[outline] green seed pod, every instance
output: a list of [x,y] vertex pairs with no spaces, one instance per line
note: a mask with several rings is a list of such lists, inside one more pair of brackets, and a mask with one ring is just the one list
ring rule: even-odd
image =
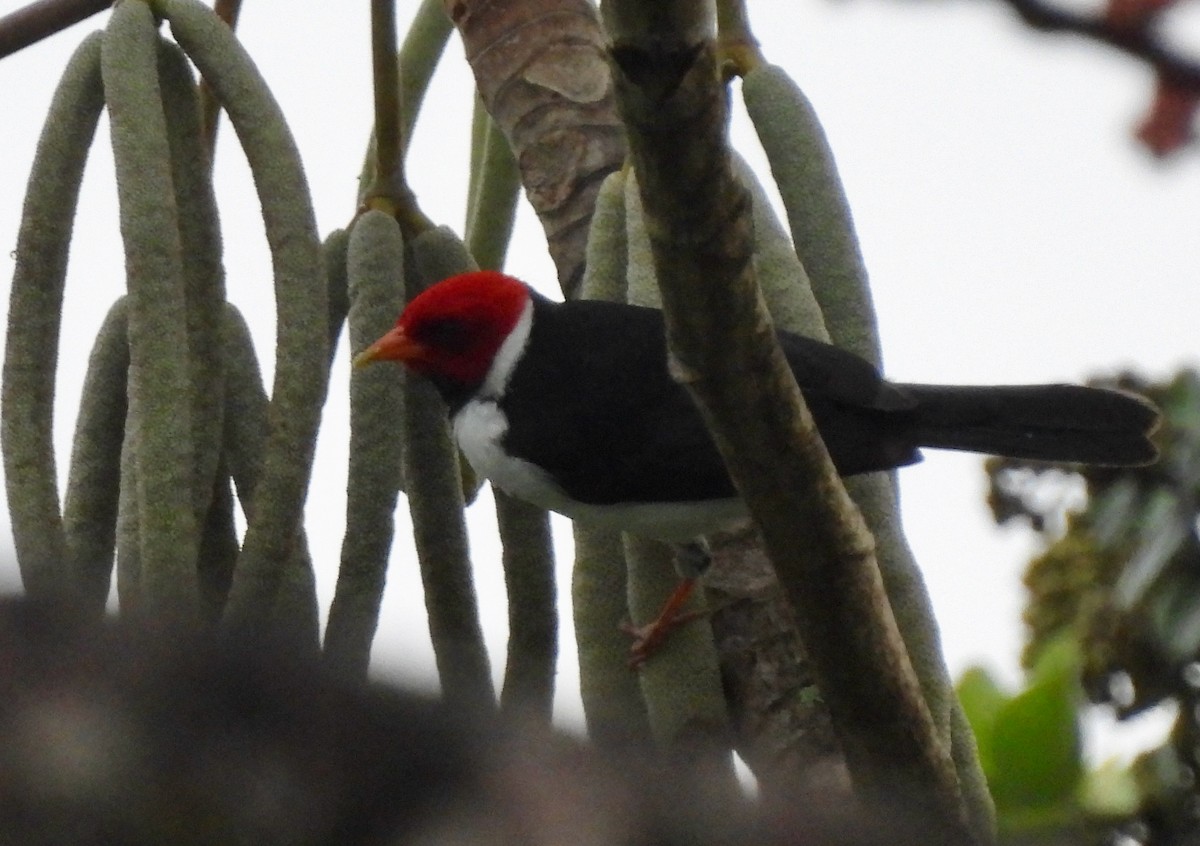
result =
[[880,355],[874,312],[867,286],[867,275],[853,226],[850,211],[826,137],[812,106],[796,84],[781,67],[764,63],[747,72],[741,86],[746,109],[759,137],[783,201],[796,250],[808,272],[833,342],[879,365]]
[[630,638],[621,629],[621,624],[629,620],[629,609],[625,552],[620,533],[582,526],[574,525],[575,559],[572,580],[572,601],[580,674],[580,691],[590,740],[600,748],[620,752],[630,749],[649,748],[653,741],[638,675],[630,671]]
[[[495,494],[509,607],[509,643],[501,706],[548,722],[552,708],[555,661],[557,654],[557,615],[555,605],[555,566],[546,512],[508,498],[498,490]],[[476,269],[475,262],[461,241],[445,226],[422,233],[415,239],[410,259],[417,284],[409,284],[412,294],[443,278]],[[416,396],[433,407],[434,419],[427,419],[428,409],[413,409],[406,414],[406,424],[420,426],[426,433],[419,438],[440,455],[442,432],[449,441],[442,403],[432,396],[431,386],[419,380],[409,380],[409,403]],[[430,457],[422,464],[406,452],[409,500],[416,528],[419,510],[426,513],[434,501],[415,503],[417,473],[428,474],[434,458]],[[454,449],[460,476],[460,490],[473,500],[481,482],[460,453]],[[464,572],[455,579],[451,573],[438,577],[437,595],[447,597],[452,590],[462,590],[453,583],[469,586],[470,572]],[[432,574],[421,564],[428,602]],[[466,608],[452,614],[465,622]],[[415,449],[416,431],[407,449]],[[471,587],[470,602],[474,607],[474,595]],[[465,550],[462,561],[470,565]]]
[[261,471],[268,424],[268,399],[265,392],[253,342],[248,326],[236,305],[226,303],[222,321],[221,345],[225,353],[225,406],[223,450],[236,486],[238,496],[247,514],[252,513],[254,493]]
[[178,46],[159,40],[158,45],[158,68],[171,157],[171,166],[179,224],[185,304],[192,432],[194,454],[193,499],[197,522],[202,525],[208,521],[220,455],[224,392],[220,327],[224,312],[225,286],[220,230],[203,132],[199,99],[188,61]]
[[[346,520],[337,585],[326,629],[323,657],[343,677],[361,681],[366,679],[372,643],[377,626],[394,530],[394,515],[402,473],[402,442],[396,422],[404,417],[402,402],[404,388],[400,367],[378,366],[353,371],[350,387],[350,439]],[[359,352],[390,329],[404,302],[404,245],[396,219],[381,211],[368,211],[358,218],[350,233],[348,260],[350,347]]]
[[124,423],[124,435],[120,456],[120,476],[116,533],[116,559],[118,600],[122,617],[126,619],[135,619],[146,610],[141,588],[142,576],[140,519],[137,486],[138,471],[136,438],[131,419],[127,416]]
[[223,613],[240,549],[238,532],[234,517],[234,501],[227,462],[219,460],[215,472],[212,494],[201,523],[197,573],[200,596],[201,617],[205,623],[217,623]]
[[[263,468],[268,437],[269,402],[265,392],[252,338],[244,319],[235,305],[226,303],[221,330],[221,345],[225,353],[225,407],[222,460],[232,478],[247,522],[252,523],[255,514],[256,492]],[[316,644],[317,629],[315,583],[305,534],[301,528],[295,534],[289,559],[284,569],[288,576],[280,593],[287,592],[284,610],[291,615],[288,619],[276,619],[276,623],[290,625],[303,641]]]
[[[196,0],[161,0],[160,7],[176,39],[221,101],[245,151],[259,194],[274,269],[277,311],[277,352],[268,441],[261,477],[254,493],[255,509],[249,524],[231,592],[226,622],[235,627],[268,622],[315,631],[314,608],[304,592],[312,572],[288,571],[292,548],[302,517],[319,419],[327,388],[329,313],[319,243],[300,157],[280,109],[243,47],[212,11]],[[278,592],[286,587],[292,598],[286,599]]]
[[[474,708],[490,709],[495,703],[490,667],[480,625],[471,568],[463,510],[462,484],[458,470],[459,457],[449,433],[444,406],[429,381],[405,379],[403,430],[405,440],[403,452],[405,482],[439,676],[447,701]],[[411,242],[405,283],[411,296],[440,279],[472,269],[474,265],[461,242],[447,227],[422,232]]]
[[55,92],[30,175],[16,250],[16,268],[11,287],[0,415],[6,485],[15,549],[25,590],[32,597],[59,597],[68,591],[66,543],[60,514],[52,430],[55,373],[65,275],[78,195],[87,155],[104,102],[100,69],[101,35],[90,35],[74,53]]
[[461,239],[449,227],[441,226],[423,232],[414,239],[409,256],[411,273],[405,277],[410,299],[425,288],[448,277],[480,269]]
[[625,302],[626,294],[626,272],[627,264],[625,194],[627,178],[623,168],[608,175],[599,189],[589,230],[584,273],[581,281],[580,298]]
[[[410,298],[426,287],[451,276],[479,269],[474,259],[467,250],[464,243],[449,227],[442,226],[422,233],[416,239],[421,245],[410,251],[409,260],[413,264],[407,278]],[[478,478],[463,455],[457,457],[464,501],[469,504],[474,501],[482,485],[482,480]]]
[[347,270],[349,235],[346,229],[336,229],[328,235],[322,245],[321,250],[327,283],[328,309],[328,326],[329,348],[331,358],[335,352],[343,325],[349,312],[349,299]]
[[127,378],[129,362],[127,299],[123,296],[110,309],[98,333],[90,355],[75,430],[71,460],[65,496],[63,520],[71,569],[72,592],[86,610],[98,614],[103,612],[110,588],[120,490],[122,457],[127,411]]
[[[807,99],[782,68],[764,64],[747,73],[742,82],[746,108],[760,139],[785,206],[795,247],[810,277],[813,290],[832,341],[879,366],[881,357],[873,306],[850,212],[823,129]],[[896,492],[889,478],[874,476],[846,480],[846,487],[862,511],[875,538],[884,585],[939,736],[951,747],[955,723],[962,719],[945,668],[936,626],[922,577],[900,529]],[[965,800],[975,823],[986,831],[991,801],[982,785],[974,750],[960,737],[952,752],[961,782],[970,788]]]
[[[659,746],[665,749],[678,748],[681,742],[701,736],[713,737],[725,735],[728,718],[711,627],[704,617],[676,628],[659,649],[638,671],[652,732]],[[664,544],[626,535],[624,541],[628,570],[628,598],[631,617],[635,624],[641,624],[654,619],[680,582],[671,548]],[[684,613],[703,609],[703,592],[697,590],[682,609]]]
[[753,259],[757,280],[776,327],[827,342],[829,337],[805,269],[794,249],[790,237],[783,228],[760,181],[742,157],[734,153],[733,166],[735,175],[750,192],[753,206],[754,242]]
[[500,699],[502,710],[519,714],[548,725],[552,716],[558,646],[558,621],[554,555],[548,515],[546,511],[494,489],[508,604],[509,634],[505,674]]
[[187,323],[178,217],[166,125],[158,82],[156,22],[147,3],[122,3],[115,8],[104,37],[101,62],[114,153],[128,289],[130,361],[129,415],[137,448],[139,527],[141,539],[141,597],[148,613],[170,619],[193,620],[198,610],[196,575],[198,533],[193,496],[194,455],[191,407],[179,399],[190,397]]
[[464,240],[468,251],[481,268],[502,269],[512,233],[520,186],[520,178],[516,161],[504,134],[476,100],[476,114],[482,114],[485,122],[481,140],[482,151],[478,156],[473,152],[472,190],[468,196],[468,214],[465,226]]
[[632,304],[657,308],[661,308],[661,295],[658,285],[653,253],[646,224],[636,172],[630,171],[625,181],[625,212],[627,263],[626,269],[627,287],[627,301]]
[[[601,748],[616,750],[644,747],[653,742],[638,676],[629,670],[630,640],[620,626],[629,619],[626,556],[620,533],[574,523],[575,557],[572,573],[572,603],[580,673],[580,689],[590,740]],[[598,193],[588,238],[586,261],[579,294],[582,298],[625,302],[627,295],[628,244],[627,193],[633,180],[624,168],[607,175]]]

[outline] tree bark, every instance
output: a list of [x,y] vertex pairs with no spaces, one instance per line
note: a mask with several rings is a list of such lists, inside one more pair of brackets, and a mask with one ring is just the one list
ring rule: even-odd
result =
[[506,136],[516,157],[527,196],[541,221],[565,297],[577,297],[583,272],[586,243],[595,198],[604,177],[621,166],[625,156],[624,133],[613,102],[611,80],[604,53],[604,38],[593,5],[585,0],[527,0],[523,2],[490,2],[486,0],[446,0],[446,8],[461,36],[485,106]]

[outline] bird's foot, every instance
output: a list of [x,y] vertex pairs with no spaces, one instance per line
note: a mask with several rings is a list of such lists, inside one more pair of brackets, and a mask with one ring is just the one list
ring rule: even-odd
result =
[[694,577],[683,580],[666,602],[663,608],[654,620],[647,624],[639,626],[629,623],[623,623],[620,628],[634,639],[631,648],[629,665],[631,669],[638,669],[657,652],[671,632],[684,624],[708,615],[709,611],[705,609],[681,611],[693,592],[697,581]]

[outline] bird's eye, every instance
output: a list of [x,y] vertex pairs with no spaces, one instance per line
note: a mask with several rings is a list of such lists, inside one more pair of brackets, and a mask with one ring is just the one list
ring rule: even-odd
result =
[[419,341],[428,346],[450,352],[460,351],[466,348],[470,339],[470,334],[466,326],[458,320],[448,319],[442,319],[425,322],[421,327],[417,335]]

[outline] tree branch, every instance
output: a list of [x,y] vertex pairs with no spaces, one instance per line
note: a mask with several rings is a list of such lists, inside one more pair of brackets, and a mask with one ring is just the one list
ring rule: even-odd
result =
[[609,73],[603,52],[603,38],[593,5],[585,0],[529,0],[501,3],[484,0],[445,0],[446,9],[462,38],[484,105],[507,137],[517,159],[525,191],[546,232],[549,250],[558,270],[559,283],[567,297],[576,297],[582,276],[587,235],[596,196],[604,177],[621,166],[626,151],[622,131],[614,108]]
[[111,7],[111,0],[39,0],[0,18],[0,57],[1,59]]
[[932,723],[882,587],[871,537],[836,473],[778,346],[757,286],[751,260],[752,234],[749,194],[734,178],[726,145],[726,91],[720,83],[706,5],[685,0],[651,4],[612,0],[603,7],[612,39],[615,89],[639,183],[663,299],[674,373],[695,398],[740,491],[762,529],[767,548],[792,603],[856,786],[873,800],[914,802],[924,809],[934,832],[971,843],[953,764]]
[[1176,84],[1200,90],[1200,65],[1171,50],[1150,26],[1124,27],[1114,25],[1101,16],[1082,14],[1055,7],[1037,0],[1001,0],[1014,10],[1029,27],[1043,32],[1076,34],[1108,45],[1122,52],[1144,61],[1155,69],[1163,78]]

